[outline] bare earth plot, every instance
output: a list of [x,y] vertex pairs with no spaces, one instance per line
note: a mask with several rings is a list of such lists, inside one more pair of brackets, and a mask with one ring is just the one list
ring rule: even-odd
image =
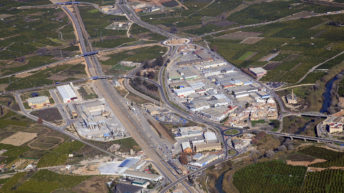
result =
[[0,143],[12,145],[16,146],[20,146],[33,139],[37,137],[37,133],[20,132],[20,131],[6,138],[1,141],[0,142]]
[[246,38],[239,43],[244,44],[246,44],[251,45],[256,43],[265,38],[263,37],[248,37]]
[[218,37],[220,39],[237,40],[244,40],[250,37],[257,37],[257,39],[260,34],[261,36],[261,33],[257,32],[246,32],[239,31],[235,32],[226,34],[223,35]]

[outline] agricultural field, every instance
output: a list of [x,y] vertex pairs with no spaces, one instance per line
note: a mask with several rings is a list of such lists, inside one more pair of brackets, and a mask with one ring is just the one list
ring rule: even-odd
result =
[[287,1],[277,0],[279,1],[265,2],[251,5],[245,9],[240,11],[233,14],[227,18],[231,22],[235,22],[239,24],[250,24],[263,22],[276,20],[302,11],[313,11],[317,13],[324,13],[329,11],[333,11],[340,10],[340,8],[335,8],[310,4],[303,3],[297,0],[291,0]]
[[129,61],[142,63],[153,59],[157,58],[162,55],[166,52],[166,48],[158,46],[152,46],[154,47],[140,48],[110,55],[108,59],[102,62],[102,65],[103,63],[105,69],[108,69],[110,67],[109,73],[114,74],[120,74],[129,70],[133,69],[133,67],[124,66],[119,63],[122,61]]
[[66,142],[51,150],[45,154],[43,156],[39,161],[37,165],[37,167],[43,167],[60,165],[64,165],[69,161],[68,159],[68,155],[78,151],[79,150],[85,145],[80,142],[74,141],[66,141]]
[[127,36],[127,30],[118,30],[106,29],[106,27],[116,21],[126,22],[128,20],[124,16],[120,16],[108,15],[101,13],[99,10],[92,7],[87,6],[85,7],[80,7],[79,10],[87,31],[89,33],[91,42],[94,47],[101,48],[111,48],[125,44],[135,43],[139,40],[150,41],[161,41],[166,38],[156,34],[155,34],[135,24],[133,24],[129,31],[130,37]]
[[[268,69],[268,74],[261,81],[281,81],[289,83],[295,83],[311,68],[316,65],[339,53],[344,49],[343,34],[343,28],[327,25],[331,21],[344,22],[344,16],[338,15],[336,16],[331,16],[303,19],[278,23],[257,27],[242,29],[243,33],[251,32],[260,33],[260,36],[265,38],[251,45],[239,43],[240,39],[227,38],[232,36],[233,32],[226,34],[222,34],[218,37],[209,39],[212,48],[219,53],[229,61],[240,68],[244,68],[256,66],[261,66]],[[343,55],[330,61],[319,67],[323,69],[336,67],[343,59]],[[269,61],[261,61],[262,58],[274,52],[279,54]],[[247,60],[243,60],[243,56],[248,52],[257,52],[257,54]],[[310,82],[321,75],[315,73],[304,82]]]
[[199,35],[217,30],[223,29],[227,26],[233,25],[233,23],[227,21],[226,18],[227,13],[234,9],[243,2],[240,0],[219,0],[215,1],[205,0],[187,0],[182,2],[189,9],[181,9],[183,8],[176,9],[172,12],[167,12],[160,14],[150,15],[143,15],[142,18],[145,21],[155,25],[160,25],[169,30],[173,32],[181,33],[185,32],[190,34]]
[[317,163],[310,165],[310,167],[320,167],[326,169],[319,170],[307,171],[307,167],[303,166],[296,166],[288,165],[281,160],[265,161],[249,165],[235,172],[233,179],[233,183],[238,190],[243,193],[248,192],[252,193],[259,192],[261,193],[276,192],[343,192],[344,188],[343,184],[344,174],[343,170],[335,168],[330,169],[329,167],[334,166],[339,167],[343,166],[343,157],[344,153],[338,152],[323,148],[314,146],[309,146],[286,157],[287,159],[296,161],[300,164],[304,163],[305,164],[316,159],[325,159],[325,162]]
[[89,178],[88,176],[78,176],[64,175],[58,174],[48,170],[41,170],[36,172],[18,173],[14,176],[6,181],[3,185],[0,190],[2,192],[12,193],[27,192],[45,193],[49,192],[60,191],[66,192],[71,191],[71,189]]
[[[17,6],[48,4],[51,2],[44,0],[19,2],[5,0],[0,8],[2,15],[7,15],[0,21],[0,34],[1,38],[0,45],[0,67],[1,75],[9,74],[29,69],[53,62],[63,57],[71,55],[72,51],[63,50],[72,46],[74,41],[73,31],[63,31],[67,28],[72,27],[68,22],[67,16],[59,9],[16,9]],[[37,33],[37,31],[43,32],[45,33]]]
[[271,161],[269,162],[264,162],[250,165],[236,172],[233,177],[233,182],[235,186],[241,193],[254,192],[297,192],[298,189],[302,184],[306,171],[306,167],[301,167],[289,166],[279,161]]
[[[0,118],[0,149],[7,151],[0,155],[0,163],[5,164],[11,165],[12,162],[16,162],[19,159],[34,160],[36,161],[40,159],[46,151],[48,151],[53,147],[57,146],[67,138],[61,134],[51,130],[22,116],[16,114],[4,108],[4,114]],[[45,145],[40,149],[35,146],[38,142],[44,140]],[[16,140],[8,141],[14,136],[20,134],[20,136],[15,136]],[[34,139],[30,136],[34,134],[37,135]],[[55,140],[58,138],[60,140]]]
[[53,84],[56,82],[70,81],[80,79],[86,77],[86,75],[83,64],[64,64],[66,65],[61,65],[34,72],[25,77],[18,78],[16,77],[12,77],[4,78],[0,79],[0,84],[6,85],[4,90],[16,90],[28,88],[36,87]]

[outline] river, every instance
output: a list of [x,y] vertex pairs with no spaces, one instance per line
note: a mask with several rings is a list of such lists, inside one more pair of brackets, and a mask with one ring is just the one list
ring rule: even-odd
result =
[[333,87],[334,83],[338,78],[336,75],[335,77],[331,79],[331,80],[326,83],[325,88],[326,89],[322,96],[323,98],[323,103],[322,107],[320,111],[322,113],[329,113],[328,110],[328,109],[331,105],[332,100],[331,91]]
[[223,182],[224,174],[228,171],[224,171],[219,177],[216,181],[215,187],[218,192],[219,193],[225,193],[223,190]]

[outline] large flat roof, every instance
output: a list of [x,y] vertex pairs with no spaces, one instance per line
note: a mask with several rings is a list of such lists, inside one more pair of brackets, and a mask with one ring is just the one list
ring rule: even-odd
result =
[[74,91],[70,85],[61,85],[63,86],[58,86],[56,87],[62,98],[67,99],[77,98],[77,97]]

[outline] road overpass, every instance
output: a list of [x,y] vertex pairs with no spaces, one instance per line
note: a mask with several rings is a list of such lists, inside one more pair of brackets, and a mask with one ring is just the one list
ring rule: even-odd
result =
[[268,131],[265,133],[272,135],[282,137],[289,138],[293,140],[294,139],[298,139],[306,141],[313,141],[319,143],[331,143],[344,144],[344,141],[335,139],[326,138],[316,137],[301,135],[285,133],[281,133],[269,131]]

